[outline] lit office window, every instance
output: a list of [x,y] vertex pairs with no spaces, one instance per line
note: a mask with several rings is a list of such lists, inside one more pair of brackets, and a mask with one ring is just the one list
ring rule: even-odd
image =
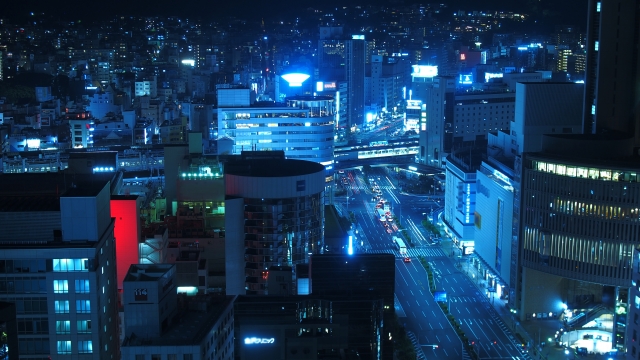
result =
[[53,281],[54,293],[68,293],[68,280],[55,280]]
[[86,341],[78,341],[78,353],[93,353],[92,345],[92,341],[90,340]]
[[76,300],[76,312],[79,313],[90,313],[90,300]]
[[89,280],[85,279],[80,279],[82,280],[75,280],[75,292],[78,293],[89,293],[90,291],[90,287]]
[[56,334],[69,334],[70,332],[70,321],[66,320],[68,321],[56,321]]
[[594,49],[595,51],[599,51],[599,41],[595,41],[594,45]]
[[597,2],[596,7],[596,11],[599,12],[601,11],[601,2]]
[[84,271],[88,271],[88,259],[53,259],[53,272],[67,272]]
[[69,301],[67,300],[63,301],[55,301],[54,304],[54,309],[55,313],[69,313]]
[[91,333],[91,320],[78,320],[77,323],[77,332],[80,333]]
[[71,354],[71,341],[57,341],[57,354]]

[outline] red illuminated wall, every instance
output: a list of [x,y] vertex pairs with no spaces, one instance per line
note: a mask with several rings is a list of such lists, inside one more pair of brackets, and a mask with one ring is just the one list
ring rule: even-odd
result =
[[131,264],[139,264],[138,242],[141,232],[141,228],[137,200],[138,196],[119,196],[116,198],[112,198],[110,202],[111,208],[111,217],[115,218],[115,227],[114,231],[116,246],[117,282],[118,289],[123,289],[123,281]]

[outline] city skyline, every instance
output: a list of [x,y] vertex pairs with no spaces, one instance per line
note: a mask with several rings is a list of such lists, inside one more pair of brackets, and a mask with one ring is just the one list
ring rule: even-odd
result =
[[[252,20],[263,19],[267,21],[271,18],[282,18],[310,8],[324,10],[328,10],[332,7],[375,6],[383,6],[396,7],[416,5],[429,5],[429,1],[375,0],[369,1],[353,0],[343,1],[333,0],[320,3],[310,0],[295,1],[291,0],[275,2],[261,2],[253,0],[242,0],[216,3],[204,0],[190,0],[177,7],[175,2],[167,0],[152,1],[148,0],[132,2],[117,0],[102,8],[97,14],[94,7],[80,0],[71,0],[62,7],[55,3],[44,1],[31,1],[20,3],[6,3],[0,6],[0,11],[4,17],[26,19],[32,14],[42,13],[65,20],[102,20],[114,16],[182,16],[205,20],[231,16]],[[557,21],[568,22],[580,27],[586,25],[587,0],[564,2],[545,0],[516,2],[507,0],[485,0],[481,1],[465,0],[450,0],[439,2],[453,12],[458,10],[473,11],[508,11],[529,13],[536,17],[536,21]]]

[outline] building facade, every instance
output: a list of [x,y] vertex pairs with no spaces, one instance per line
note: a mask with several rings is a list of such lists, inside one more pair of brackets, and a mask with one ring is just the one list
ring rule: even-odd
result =
[[[239,154],[243,151],[284,151],[287,158],[317,162],[327,167],[332,167],[333,161],[333,146],[335,130],[335,107],[333,97],[313,97],[302,96],[287,98],[287,107],[275,106],[265,107],[251,106],[247,95],[228,107],[218,106],[218,135],[235,139],[232,154]],[[242,92],[249,89],[223,89],[227,91]]]
[[[60,196],[56,196],[55,186],[64,189],[64,183],[50,181],[55,185],[46,187],[54,192],[48,195],[38,194],[25,197],[18,203],[13,196],[2,195],[3,210],[0,214],[3,230],[0,240],[0,300],[15,304],[18,321],[18,347],[21,359],[79,358],[86,359],[119,359],[117,300],[117,287],[114,230],[114,224],[109,211],[109,182],[98,181],[92,185],[83,185],[77,182],[75,188],[70,188]],[[43,174],[38,178],[25,174],[16,174],[14,180],[24,184],[35,184],[46,179]],[[7,177],[1,180],[7,186]],[[39,226],[32,226],[37,219]]]
[[[324,167],[319,164],[307,161],[278,158],[257,157],[228,163],[225,168],[225,218],[226,292],[230,295],[259,294],[268,294],[267,281],[269,275],[267,270],[272,266],[286,266],[293,267],[297,264],[306,263],[310,255],[322,253],[324,246],[324,207],[325,185]],[[252,156],[249,152],[242,156]]]

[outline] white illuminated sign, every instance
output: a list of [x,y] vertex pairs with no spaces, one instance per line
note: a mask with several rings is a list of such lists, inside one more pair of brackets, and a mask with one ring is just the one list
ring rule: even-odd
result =
[[488,82],[490,79],[495,78],[501,78],[503,77],[503,73],[491,73],[487,72],[486,74],[485,72],[485,82]]
[[324,86],[323,82],[317,82],[316,85],[316,91],[321,92],[324,90]]
[[251,338],[246,338],[244,339],[244,343],[248,345],[257,344],[272,344],[275,342],[275,338],[265,338],[249,337]]
[[415,77],[434,77],[438,75],[438,67],[436,66],[424,65],[412,65],[413,71],[412,76]]
[[189,59],[185,59],[180,62],[184,65],[187,65],[193,67],[195,66],[195,60]]
[[298,73],[292,73],[283,75],[282,76],[283,79],[288,82],[290,87],[298,87],[302,86],[302,83],[307,80],[310,76],[306,74]]

